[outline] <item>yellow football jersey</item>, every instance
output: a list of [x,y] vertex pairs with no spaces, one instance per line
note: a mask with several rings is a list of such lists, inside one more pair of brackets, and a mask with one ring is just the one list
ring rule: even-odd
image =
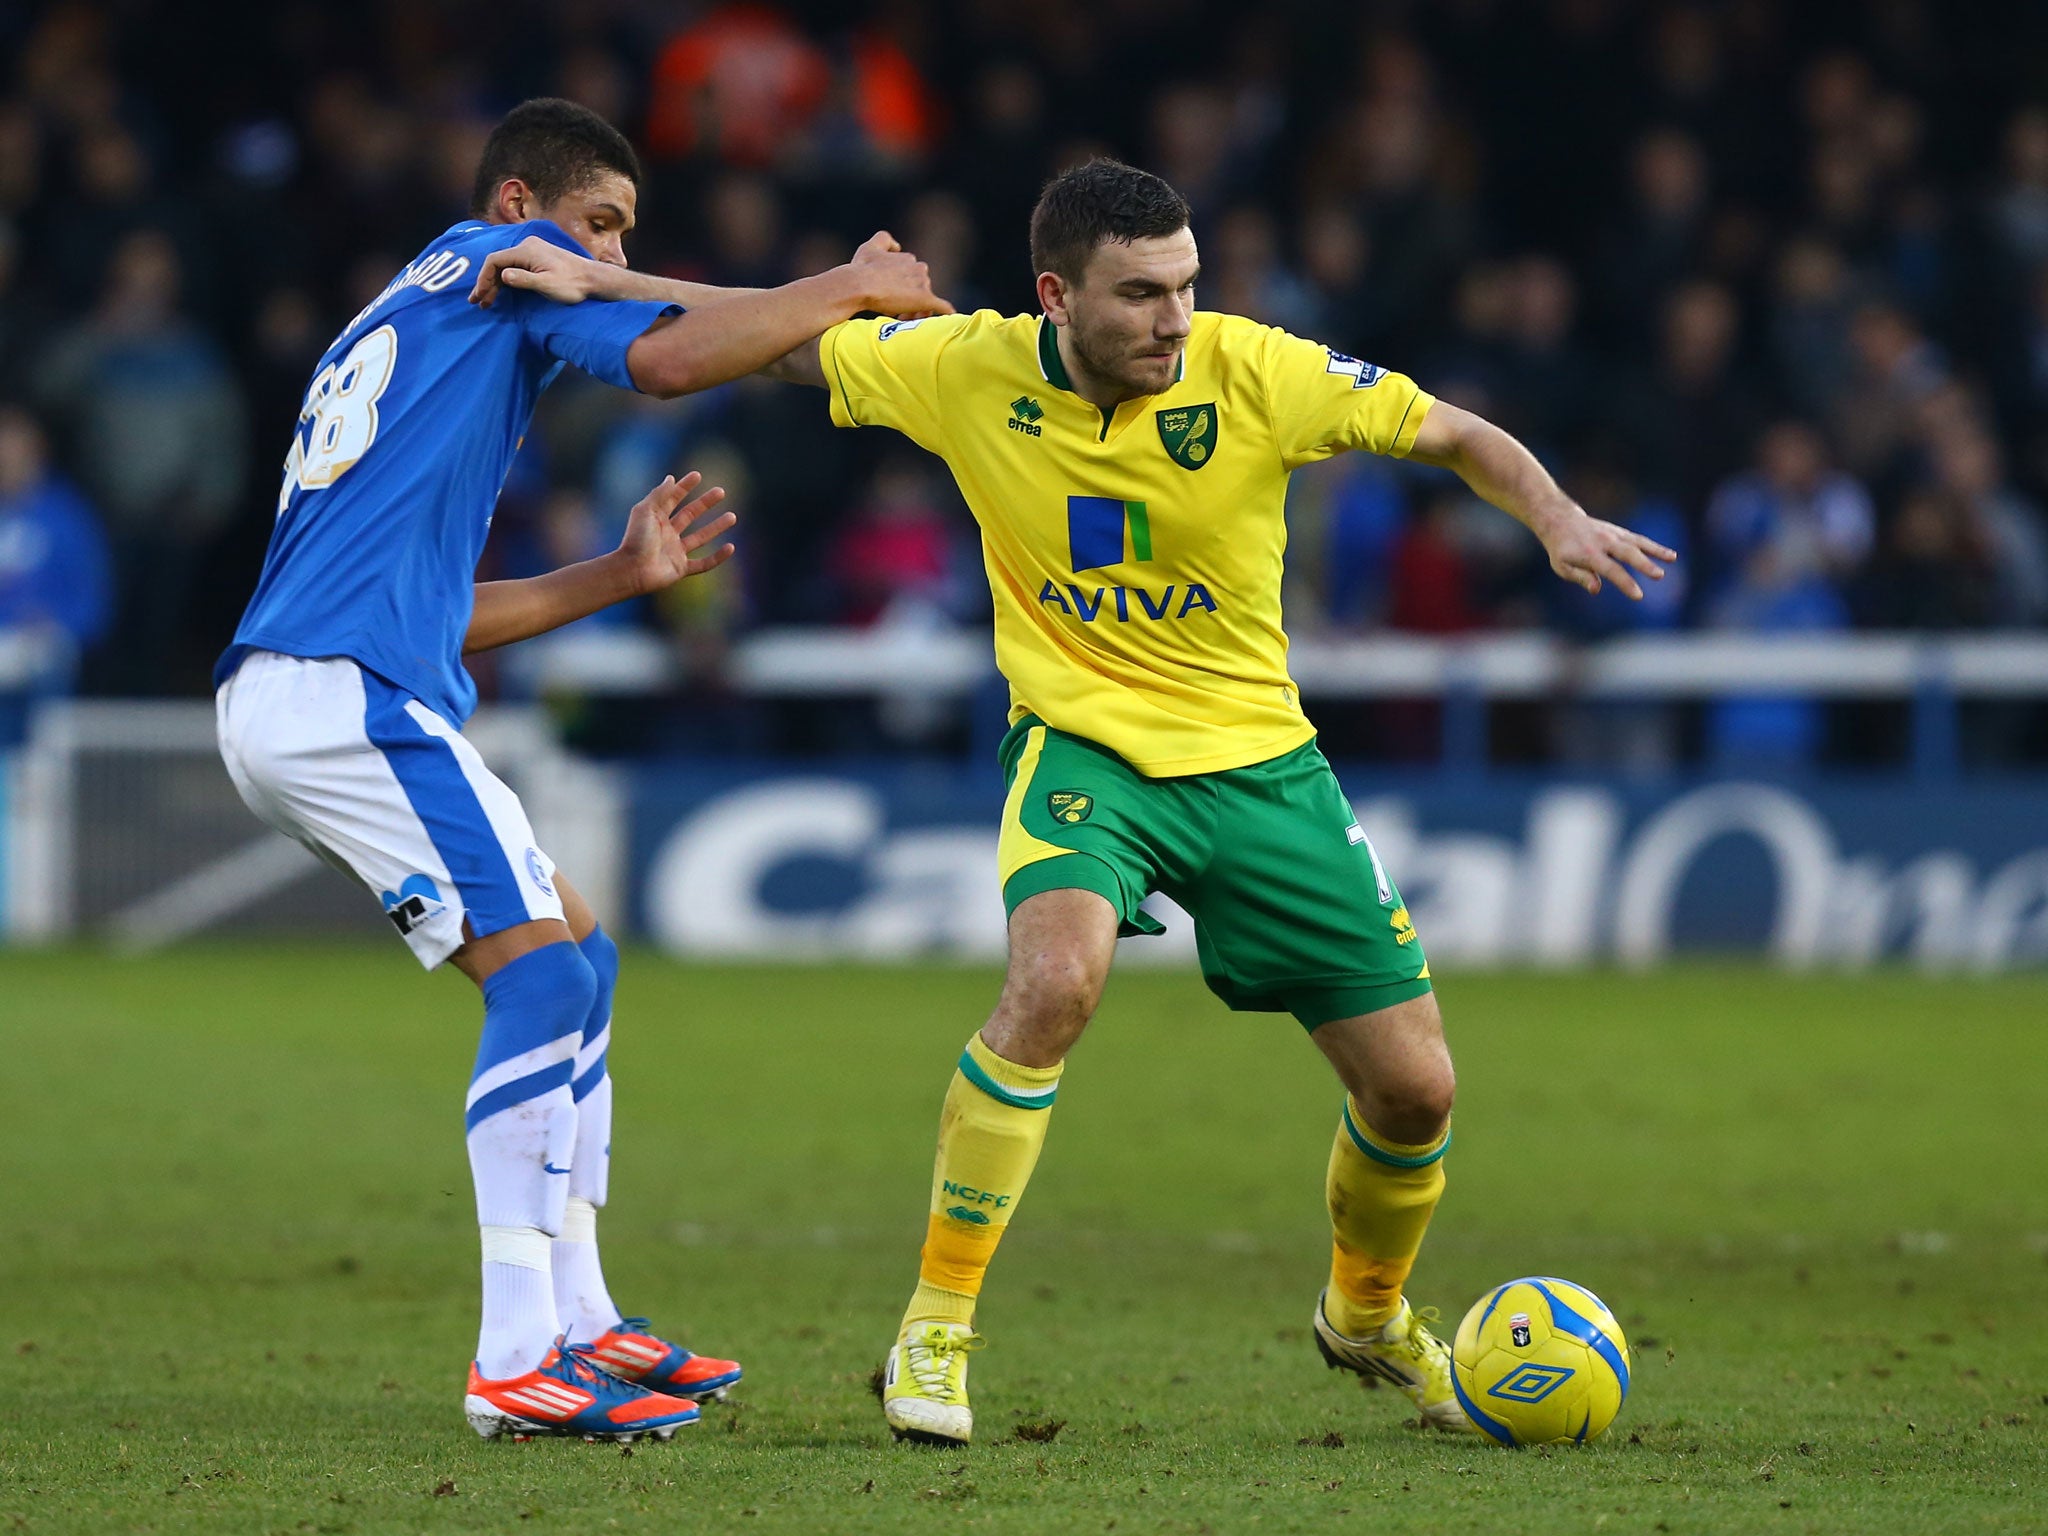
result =
[[1408,378],[1238,316],[1197,312],[1176,382],[1161,394],[1123,402],[1107,415],[1071,391],[1050,320],[984,311],[915,321],[851,320],[824,333],[821,354],[837,426],[891,426],[946,461],[980,526],[994,605],[996,662],[1010,685],[1013,721],[1027,714],[1109,748],[1149,777],[1173,777],[1252,765],[1292,750],[1313,736],[1287,671],[1281,604],[1286,480],[1293,469],[1352,448],[1405,456],[1433,401]]

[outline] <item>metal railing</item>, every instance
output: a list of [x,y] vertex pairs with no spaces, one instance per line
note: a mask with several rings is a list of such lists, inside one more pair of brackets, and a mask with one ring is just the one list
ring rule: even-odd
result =
[[[1442,701],[1442,764],[1453,771],[1483,770],[1489,752],[1488,704],[1496,700],[1680,700],[1738,696],[1905,700],[1911,703],[1911,762],[1915,774],[1936,779],[1956,772],[1960,757],[1960,705],[1965,698],[2048,699],[2048,634],[1944,635],[1873,633],[1775,638],[1695,633],[1630,637],[1584,645],[1541,634],[1441,639],[1396,635],[1301,639],[1290,649],[1289,667],[1305,699],[1330,701],[1420,697]],[[962,695],[997,686],[990,637],[982,631],[921,632],[783,629],[757,632],[734,648],[731,682],[742,691],[762,696],[810,697],[907,693]]]

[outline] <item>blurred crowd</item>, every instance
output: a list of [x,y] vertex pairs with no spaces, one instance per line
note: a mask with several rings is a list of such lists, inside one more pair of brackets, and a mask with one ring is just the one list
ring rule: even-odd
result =
[[[1477,0],[1236,6],[1189,0],[885,0],[865,8],[662,0],[287,0],[190,8],[162,0],[31,0],[0,14],[0,630],[39,636],[48,685],[137,694],[198,691],[261,563],[285,443],[312,365],[340,324],[463,209],[479,148],[497,114],[529,94],[569,95],[625,126],[647,158],[634,264],[717,283],[767,285],[835,263],[876,226],[894,229],[959,307],[1033,307],[1024,225],[1042,179],[1088,153],[1113,152],[1166,175],[1196,208],[1204,307],[1247,313],[1397,369],[1520,434],[1586,506],[1682,549],[1679,572],[1639,607],[1551,581],[1532,541],[1441,473],[1357,456],[1300,476],[1291,508],[1290,628],[1451,633],[1545,627],[1585,637],[1683,625],[1752,632],[2041,627],[2048,609],[2048,11],[1987,0]],[[731,637],[765,623],[942,626],[984,621],[975,531],[938,464],[883,433],[835,433],[810,392],[751,380],[674,405],[638,400],[580,379],[557,384],[505,491],[485,575],[520,575],[609,547],[631,502],[668,468],[694,466],[729,487],[742,519],[739,563],[606,623],[605,665],[639,677],[714,680]],[[516,657],[492,689],[546,685]],[[1786,742],[1815,725],[1781,717],[1751,725]]]

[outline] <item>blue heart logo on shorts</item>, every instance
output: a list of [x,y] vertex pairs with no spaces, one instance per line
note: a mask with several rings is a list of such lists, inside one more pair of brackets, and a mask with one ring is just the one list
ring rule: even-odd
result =
[[397,892],[385,891],[380,893],[384,911],[402,935],[410,933],[414,927],[445,910],[436,882],[423,872],[408,876]]

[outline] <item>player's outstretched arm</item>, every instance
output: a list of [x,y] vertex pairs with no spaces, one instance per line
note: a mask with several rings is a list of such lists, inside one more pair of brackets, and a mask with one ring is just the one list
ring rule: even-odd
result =
[[476,584],[473,615],[464,642],[464,654],[484,651],[553,630],[611,605],[659,590],[719,566],[735,552],[729,543],[698,553],[735,524],[735,515],[727,511],[696,526],[726,495],[718,486],[691,497],[702,477],[692,471],[679,480],[670,475],[631,509],[625,534],[614,552],[533,578]]
[[490,309],[504,289],[527,291],[558,302],[575,304],[589,298],[619,298],[678,304],[694,309],[732,298],[765,291],[752,288],[727,288],[613,267],[609,273],[589,270],[607,266],[540,237],[529,235],[517,244],[488,253],[468,296],[471,302]]
[[[900,317],[952,312],[950,304],[933,293],[926,266],[884,234],[869,241],[849,264],[770,290],[712,290],[590,260],[533,236],[486,258],[470,298],[488,306],[505,286],[567,304],[590,299],[646,299],[700,306],[656,324],[634,341],[627,354],[628,371],[641,392],[667,398],[702,390],[775,365],[783,377],[782,360],[831,327],[866,310]],[[703,303],[706,291],[723,295]]]
[[1665,571],[1658,562],[1676,560],[1676,552],[1620,526],[1591,517],[1561,489],[1533,455],[1511,435],[1474,414],[1440,400],[1431,406],[1407,458],[1452,470],[1481,498],[1517,518],[1539,537],[1556,575],[1596,594],[1609,581],[1634,600],[1643,597],[1634,573],[1660,581]]
[[[761,369],[762,375],[788,382],[823,389],[828,387],[823,365],[822,335],[806,339],[791,351]],[[859,266],[901,250],[900,244],[886,231],[879,231],[858,247],[849,265]]]

